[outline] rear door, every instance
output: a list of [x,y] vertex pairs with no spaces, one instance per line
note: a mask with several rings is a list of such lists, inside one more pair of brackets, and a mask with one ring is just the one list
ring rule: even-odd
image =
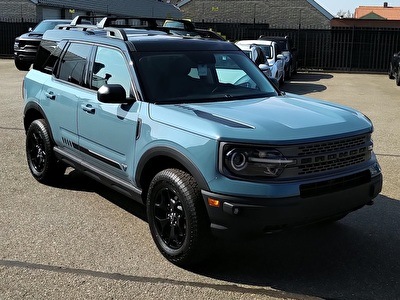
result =
[[47,118],[52,130],[53,137],[58,146],[62,147],[70,152],[79,153],[77,148],[78,144],[77,125],[77,108],[80,97],[84,88],[88,62],[92,50],[92,46],[88,44],[74,43],[66,46],[65,50],[53,71],[55,75],[50,77],[45,83],[43,87],[43,99],[42,106],[46,113]]

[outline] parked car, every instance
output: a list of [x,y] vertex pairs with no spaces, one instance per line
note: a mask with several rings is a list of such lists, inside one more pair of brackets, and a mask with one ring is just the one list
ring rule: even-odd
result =
[[255,45],[237,45],[256,65],[260,68],[267,77],[271,78],[272,76],[271,70],[269,66],[268,62],[264,53],[260,47]]
[[297,49],[293,46],[293,42],[291,38],[287,36],[283,37],[269,36],[260,35],[259,40],[264,40],[273,41],[277,43],[279,48],[279,53],[281,53],[285,58],[285,73],[286,79],[291,79],[292,75],[297,73],[298,58],[298,54]]
[[[243,237],[257,236],[319,221],[335,221],[373,201],[382,189],[382,174],[373,149],[371,121],[360,112],[337,104],[281,92],[236,45],[223,41],[178,36],[154,29],[121,28],[105,26],[107,19],[96,26],[68,25],[44,33],[33,68],[26,74],[23,84],[24,113],[23,122],[26,134],[26,156],[30,172],[38,182],[47,183],[62,180],[67,165],[144,205],[151,234],[160,252],[171,262],[183,266],[194,264],[212,254],[214,237],[224,236]],[[260,44],[274,49],[274,44]]]
[[281,85],[285,82],[284,60],[284,56],[281,54],[279,54],[278,45],[277,43],[272,41],[258,40],[241,40],[236,42],[236,45],[240,46],[241,45],[256,45],[260,47],[263,51],[266,57],[271,70],[271,77],[273,78]]
[[43,20],[35,27],[27,33],[23,34],[15,39],[14,48],[14,59],[15,65],[18,70],[24,71],[28,71],[34,61],[40,42],[45,31],[55,28],[59,24],[68,24],[73,20],[65,19],[53,19],[51,20]]
[[398,52],[393,55],[390,62],[389,71],[389,78],[391,79],[395,79],[397,85],[400,86],[400,52]]

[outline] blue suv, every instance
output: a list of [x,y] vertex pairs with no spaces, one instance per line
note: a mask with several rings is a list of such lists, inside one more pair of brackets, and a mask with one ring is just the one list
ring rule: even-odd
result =
[[63,25],[44,34],[34,65],[24,78],[23,91],[25,104],[24,115],[27,161],[32,175],[40,182],[46,183],[61,179],[68,165],[145,205],[151,234],[161,253],[170,261],[181,266],[196,263],[205,258],[215,237],[221,236],[242,237],[255,236],[318,221],[336,220],[372,201],[382,189],[382,174],[373,150],[371,120],[349,107],[280,92],[253,62],[235,45],[229,42],[175,35],[162,26],[126,25],[122,28],[106,19],[96,25]]

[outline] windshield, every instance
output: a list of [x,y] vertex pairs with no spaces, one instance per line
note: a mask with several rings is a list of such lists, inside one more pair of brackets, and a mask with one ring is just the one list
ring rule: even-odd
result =
[[53,29],[59,24],[68,24],[72,21],[68,20],[60,20],[58,21],[43,21],[38,24],[32,31],[33,33],[42,34],[46,31],[52,29]]
[[257,66],[241,51],[216,52],[200,51],[196,52],[184,51],[183,52],[151,53],[134,53],[136,63],[139,69],[140,78],[145,94],[146,101],[157,103],[172,103],[205,102],[276,96],[277,92]]

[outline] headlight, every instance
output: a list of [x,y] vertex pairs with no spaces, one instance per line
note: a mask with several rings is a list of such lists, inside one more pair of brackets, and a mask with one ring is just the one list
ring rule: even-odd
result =
[[219,168],[221,173],[229,177],[258,180],[256,179],[274,178],[279,176],[288,165],[296,164],[296,160],[286,159],[277,149],[253,145],[255,146],[237,144],[221,143],[220,147]]

